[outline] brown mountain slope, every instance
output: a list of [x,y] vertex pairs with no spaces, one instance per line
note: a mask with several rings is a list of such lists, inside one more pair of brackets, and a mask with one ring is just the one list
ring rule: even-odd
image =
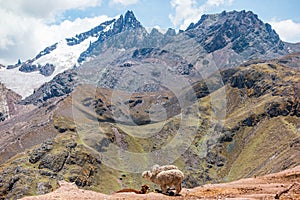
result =
[[1,123],[0,130],[0,164],[4,163],[10,158],[15,155],[19,153],[23,153],[27,149],[32,148],[32,146],[39,144],[48,139],[50,139],[57,135],[58,132],[53,125],[52,113],[51,109],[55,108],[55,103],[51,106],[47,106],[39,108],[31,105],[27,106],[17,105],[20,109],[18,111],[17,115]]
[[[255,62],[236,68],[224,70],[175,94],[170,91],[163,93],[130,93],[99,88],[88,85],[80,85],[68,96],[59,101],[47,102],[47,105],[32,110],[7,121],[0,129],[1,154],[0,179],[0,194],[4,198],[19,198],[25,195],[43,194],[57,188],[57,180],[67,180],[82,188],[109,194],[122,188],[139,188],[144,182],[139,173],[153,164],[176,164],[186,175],[183,184],[185,188],[192,188],[204,184],[225,182],[277,172],[297,166],[300,162],[299,150],[300,141],[299,132],[300,128],[299,119],[300,114],[299,91],[300,73],[297,66],[292,68],[285,66],[277,60],[271,61]],[[154,155],[159,150],[164,148],[170,143],[170,151]],[[185,105],[177,104],[184,98]],[[133,152],[129,158],[124,152]],[[191,136],[189,130],[196,130]],[[195,98],[190,96],[191,92],[195,94]],[[134,123],[128,121],[130,116]],[[5,133],[9,129],[12,134]],[[117,146],[121,151],[115,151]]]

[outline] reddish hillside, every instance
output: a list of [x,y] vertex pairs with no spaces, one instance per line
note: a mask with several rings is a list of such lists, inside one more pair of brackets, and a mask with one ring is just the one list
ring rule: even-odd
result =
[[280,199],[284,200],[293,199],[300,199],[300,165],[294,168],[280,172],[260,177],[249,178],[227,183],[219,184],[211,184],[205,185],[191,189],[183,189],[181,196],[173,197],[168,197],[165,195],[153,192],[146,194],[122,193],[107,195],[88,190],[78,189],[75,184],[64,182],[60,182],[60,187],[56,190],[50,193],[39,196],[21,198],[24,200],[49,200],[62,199],[66,200],[81,199],[110,199],[114,200],[119,199],[146,200],[181,199],[223,199],[227,198],[234,199]]

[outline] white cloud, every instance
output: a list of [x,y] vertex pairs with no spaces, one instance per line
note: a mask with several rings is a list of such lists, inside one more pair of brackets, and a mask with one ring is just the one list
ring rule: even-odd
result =
[[204,4],[200,5],[197,4],[198,0],[172,0],[170,1],[171,7],[175,8],[175,14],[173,15],[169,15],[169,17],[174,26],[178,27],[178,25],[180,29],[186,29],[189,25],[189,24],[193,22],[197,22],[204,13],[208,10],[214,7],[218,7],[225,4],[231,5],[234,0],[207,0]]
[[300,23],[297,23],[289,19],[280,21],[273,19],[272,21],[268,22],[272,27],[279,35],[282,40],[288,42],[297,43],[295,42],[300,42]]
[[175,15],[169,15],[169,17],[171,21],[176,27],[180,25],[180,29],[185,29],[191,22],[196,21],[203,12],[199,10],[203,8],[197,8],[197,4],[195,0],[171,0],[171,5],[174,9],[175,7]]
[[138,0],[111,0],[111,3],[114,4],[121,4],[125,6],[126,6],[138,3],[140,1]]
[[158,30],[160,33],[164,34],[169,30],[165,28],[162,28],[158,25],[156,25],[152,27],[145,27],[146,31],[150,34],[151,32],[154,28]]
[[53,0],[49,1],[35,0],[16,0],[12,1],[0,0],[0,56],[0,63],[5,64],[11,64],[16,63],[18,58],[22,60],[26,60],[35,56],[38,52],[60,40],[66,37],[70,37],[74,35],[88,30],[104,21],[110,19],[106,16],[91,18],[77,19],[73,21],[69,21],[67,20],[57,25],[49,25],[49,22],[55,22],[60,15],[65,11],[69,9],[83,9],[92,6],[100,5],[101,0]]
[[224,4],[224,0],[209,0],[205,3],[210,6],[218,6],[222,4]]
[[53,0],[49,1],[45,0],[13,0],[15,1],[0,0],[0,7],[5,10],[9,12],[17,13],[22,16],[27,17],[32,17],[37,18],[48,21],[48,20],[52,20],[64,11],[66,10],[73,9],[84,9],[88,7],[91,7],[96,6],[101,4],[102,0]]

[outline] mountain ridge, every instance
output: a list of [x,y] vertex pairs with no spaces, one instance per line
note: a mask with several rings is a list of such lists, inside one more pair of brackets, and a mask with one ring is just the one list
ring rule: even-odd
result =
[[[251,11],[246,11],[244,10],[240,12],[235,11],[229,12],[224,11],[218,15],[203,15],[199,21],[195,24],[191,24],[187,29],[187,34],[191,34],[191,37],[198,36],[200,43],[208,39],[201,37],[197,35],[204,35],[208,37],[212,35],[214,36],[212,43],[215,39],[215,43],[219,43],[218,47],[215,47],[211,44],[204,43],[205,50],[210,53],[219,49],[215,48],[224,48],[228,43],[226,40],[232,41],[237,40],[232,44],[234,52],[240,53],[244,50],[245,46],[250,45],[250,41],[255,41],[254,37],[260,38],[263,31],[267,33],[262,43],[270,42],[274,45],[278,45],[279,50],[283,50],[284,46],[277,33],[272,29],[270,24],[266,23],[265,25],[261,20],[259,20],[258,16]],[[255,36],[248,37],[253,31]],[[194,30],[198,31],[195,35]],[[256,45],[255,48],[260,47]],[[237,38],[241,37],[241,39]],[[247,36],[247,38],[244,37]]]
[[[65,71],[81,65],[102,55],[103,53],[112,49],[120,50],[124,50],[148,48],[158,48],[173,52],[182,56],[189,57],[189,54],[195,54],[193,49],[184,47],[188,44],[195,46],[199,52],[192,57],[204,57],[201,62],[206,62],[205,57],[211,56],[218,68],[229,67],[240,64],[245,61],[251,59],[263,58],[267,59],[292,52],[300,49],[297,44],[292,45],[282,42],[274,30],[268,25],[259,20],[257,16],[250,11],[239,11],[223,12],[219,14],[203,15],[199,21],[195,24],[192,23],[186,30],[176,33],[174,29],[169,29],[165,34],[161,34],[153,29],[149,34],[136,17],[132,11],[127,11],[124,16],[122,15],[114,19],[104,22],[97,26],[85,32],[76,35],[56,43],[42,50],[35,58],[13,65],[1,70],[0,80],[9,88],[26,97],[44,83],[49,81],[56,75]],[[6,79],[16,73],[20,80],[22,76],[32,76],[37,81],[36,85],[29,82],[24,78],[23,82],[27,83],[25,88],[20,90],[16,90],[16,84]],[[187,60],[194,65],[196,61]]]

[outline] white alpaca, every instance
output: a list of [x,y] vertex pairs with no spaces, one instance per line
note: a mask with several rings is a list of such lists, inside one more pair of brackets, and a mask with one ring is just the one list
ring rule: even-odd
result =
[[162,193],[167,193],[167,188],[170,187],[174,186],[176,190],[176,194],[179,194],[182,188],[181,184],[184,177],[184,175],[180,170],[176,169],[169,169],[171,170],[162,171],[157,174],[155,174],[150,171],[145,171],[142,173],[142,177],[151,181],[156,184],[160,185],[162,192]]

